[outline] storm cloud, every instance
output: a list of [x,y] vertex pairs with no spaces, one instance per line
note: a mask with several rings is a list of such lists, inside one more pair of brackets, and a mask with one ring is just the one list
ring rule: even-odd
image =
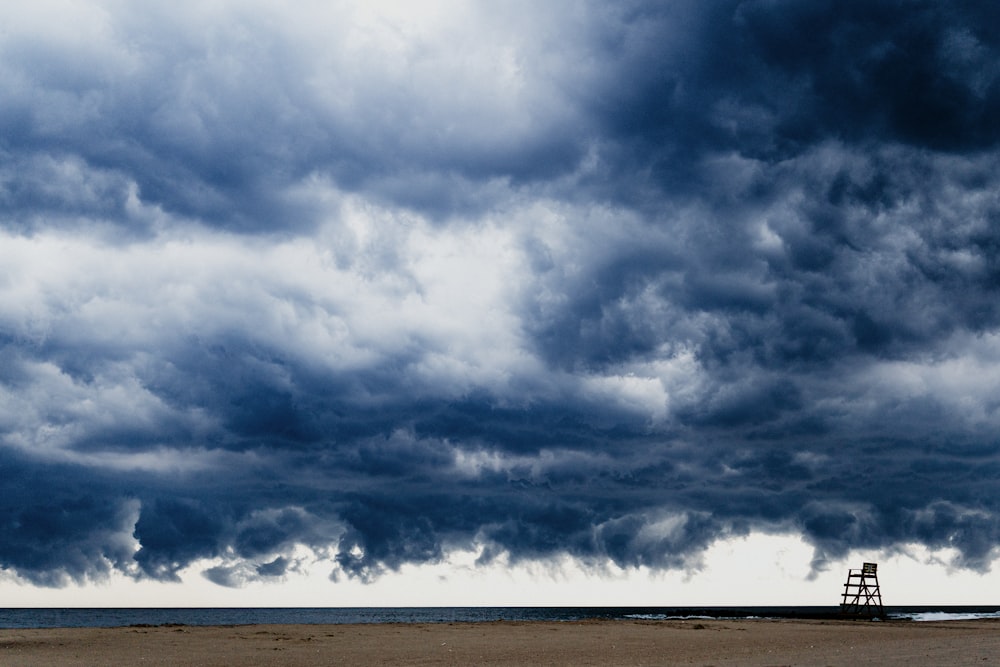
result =
[[0,567],[44,586],[103,579],[111,572],[169,580],[196,560],[215,559],[203,576],[225,587],[296,572],[304,549],[329,559],[331,576],[371,579],[409,563],[438,563],[453,549],[479,549],[481,562],[572,556],[595,566],[693,568],[713,540],[760,531],[800,534],[815,547],[815,567],[852,551],[916,544],[956,550],[955,565],[984,571],[1000,548],[1000,40],[1000,10],[987,3],[721,1],[716,2],[491,4],[345,5],[256,2],[162,5],[39,2],[0,11],[0,454]]

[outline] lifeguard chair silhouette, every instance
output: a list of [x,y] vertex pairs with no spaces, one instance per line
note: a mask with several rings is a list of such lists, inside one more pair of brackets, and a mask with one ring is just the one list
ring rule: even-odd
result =
[[844,591],[840,612],[842,616],[856,618],[884,618],[884,612],[877,575],[877,564],[865,562],[860,570],[850,569],[847,581],[844,585]]

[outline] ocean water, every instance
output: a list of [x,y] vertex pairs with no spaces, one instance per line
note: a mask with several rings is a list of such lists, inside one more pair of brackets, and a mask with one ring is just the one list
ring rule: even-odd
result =
[[[361,608],[0,608],[0,628],[107,627],[182,625],[310,624],[391,623],[438,623],[516,621],[570,621],[595,618],[629,620],[787,618],[836,618],[839,607],[477,607]],[[888,619],[931,621],[1000,618],[1000,606],[951,607],[886,607]]]

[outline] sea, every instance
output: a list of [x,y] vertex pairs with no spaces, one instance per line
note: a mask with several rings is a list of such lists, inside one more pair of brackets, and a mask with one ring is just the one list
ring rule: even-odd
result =
[[[814,619],[837,618],[839,608],[822,606],[774,607],[421,607],[399,608],[50,608],[0,608],[0,629],[75,627],[223,626],[258,624],[351,624],[509,622],[526,621],[574,621],[590,619],[617,620],[774,619]],[[907,607],[885,607],[887,620],[934,621],[988,619],[1000,619],[1000,606],[911,606]]]

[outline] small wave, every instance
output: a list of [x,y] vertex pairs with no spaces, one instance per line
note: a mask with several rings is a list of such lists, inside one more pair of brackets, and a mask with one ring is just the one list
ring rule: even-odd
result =
[[718,620],[723,617],[703,615],[678,615],[656,614],[625,614],[624,618],[639,620]]
[[957,612],[930,611],[926,612],[919,612],[895,614],[891,615],[892,618],[907,619],[918,622],[948,621],[969,620],[996,619],[1000,618],[1000,611],[986,612]]

